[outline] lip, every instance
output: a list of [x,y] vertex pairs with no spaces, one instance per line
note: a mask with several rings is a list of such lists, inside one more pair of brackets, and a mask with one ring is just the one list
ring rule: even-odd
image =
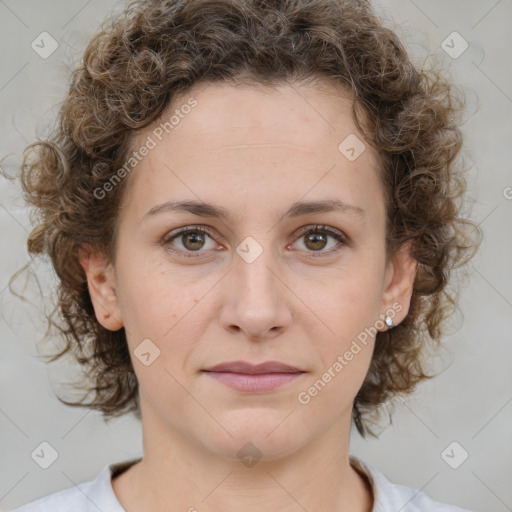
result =
[[225,372],[255,375],[261,374],[278,373],[298,373],[304,371],[300,369],[277,361],[268,361],[258,364],[252,364],[245,361],[237,360],[239,361],[234,361],[224,362],[208,368],[206,368],[202,371],[217,372]]
[[203,370],[204,373],[227,386],[238,391],[254,393],[270,392],[288,384],[298,378],[305,373],[304,371],[292,366],[276,361],[269,361],[255,365],[249,363],[244,361],[234,361],[230,362],[225,362]]

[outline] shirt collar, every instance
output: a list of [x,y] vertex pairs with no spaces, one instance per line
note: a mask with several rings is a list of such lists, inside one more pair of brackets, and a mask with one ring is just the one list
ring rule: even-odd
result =
[[[126,470],[133,465],[141,461],[143,457],[138,457],[106,465],[91,486],[91,491],[96,495],[102,497],[101,507],[112,512],[126,512],[119,502],[114,492],[112,485],[112,477]],[[353,455],[349,456],[350,463],[354,468],[365,475],[368,479],[372,489],[374,504],[371,512],[385,512],[390,509],[386,505],[395,493],[394,485],[374,466],[365,462]]]

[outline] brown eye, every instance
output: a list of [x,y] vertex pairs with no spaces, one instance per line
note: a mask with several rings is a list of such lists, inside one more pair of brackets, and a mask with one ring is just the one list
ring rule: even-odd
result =
[[[164,236],[161,243],[170,251],[185,257],[197,257],[202,255],[207,252],[208,249],[214,249],[218,246],[214,241],[206,228],[199,226],[195,227],[188,227],[170,233]],[[208,242],[210,242],[210,246],[208,246]]]
[[201,249],[205,242],[205,234],[199,232],[191,231],[181,235],[181,240],[183,245],[187,250],[194,251]]
[[311,233],[304,236],[305,241],[305,245],[312,250],[316,251],[321,250],[327,245],[327,238],[329,237],[322,233]]
[[[325,226],[320,226],[306,227],[299,232],[299,241],[302,241],[305,251],[311,253],[319,253],[310,255],[315,257],[318,256],[329,255],[337,251],[340,247],[350,245],[348,239],[343,233]],[[334,243],[330,244],[330,238],[339,243]]]

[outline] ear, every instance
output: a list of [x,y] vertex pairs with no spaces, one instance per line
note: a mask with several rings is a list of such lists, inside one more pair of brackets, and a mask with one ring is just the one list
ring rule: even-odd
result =
[[89,292],[93,304],[96,317],[99,323],[107,329],[114,331],[120,329],[124,325],[121,317],[116,290],[115,274],[113,266],[107,262],[107,258],[103,253],[93,250],[88,246],[84,246],[79,251],[79,262],[86,274]]
[[396,327],[407,315],[409,311],[410,304],[417,267],[417,262],[411,254],[412,243],[409,241],[402,245],[393,258],[388,263],[386,271],[384,291],[381,306],[383,312],[391,311],[395,311],[393,322]]

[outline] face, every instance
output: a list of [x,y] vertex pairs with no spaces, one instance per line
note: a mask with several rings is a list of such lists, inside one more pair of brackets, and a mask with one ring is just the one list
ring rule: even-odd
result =
[[[382,317],[391,312],[395,326],[407,314],[415,268],[407,252],[386,263],[384,192],[378,176],[379,159],[368,143],[361,153],[363,136],[358,133],[351,116],[351,100],[340,91],[322,83],[314,85],[283,85],[274,90],[215,84],[195,88],[172,105],[158,122],[136,135],[132,147],[152,146],[131,173],[120,213],[115,264],[107,264],[99,255],[83,259],[98,320],[113,331],[124,325],[140,389],[144,421],[161,431],[184,437],[205,451],[233,460],[248,441],[256,446],[265,460],[285,456],[333,432],[349,431],[353,401],[366,376],[374,348],[375,328],[386,330]],[[256,390],[234,389],[206,369],[221,363],[241,360],[253,364],[275,360],[302,371],[282,378],[280,387]],[[177,124],[162,136],[161,123],[167,121],[178,108]],[[245,383],[271,381],[252,376]]]

